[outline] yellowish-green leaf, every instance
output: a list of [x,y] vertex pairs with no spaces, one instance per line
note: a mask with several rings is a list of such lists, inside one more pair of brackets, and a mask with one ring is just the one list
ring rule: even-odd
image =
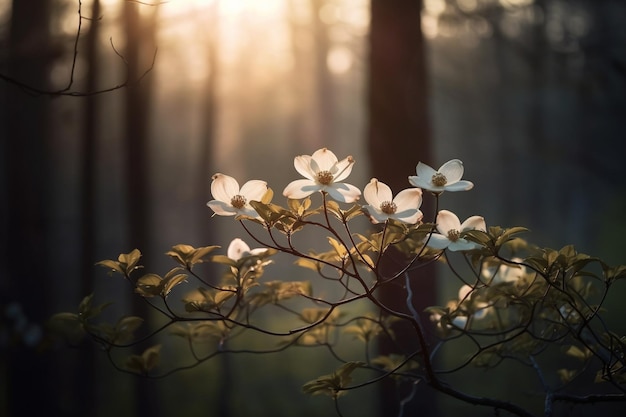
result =
[[398,371],[404,372],[416,369],[420,366],[415,360],[408,360],[407,362],[406,356],[398,354],[392,354],[386,355],[379,356],[372,360],[372,364],[379,366],[387,372]]
[[110,270],[108,275],[110,275],[114,272],[124,275],[124,270],[121,265],[120,262],[112,260],[104,260],[96,263],[96,265],[105,267],[106,268]]
[[347,393],[345,389],[352,380],[351,374],[356,369],[363,366],[364,362],[347,362],[330,375],[324,375],[317,378],[304,384],[302,388],[303,392],[309,394],[314,395],[323,394],[328,395],[335,399]]
[[578,359],[584,361],[588,359],[593,355],[592,352],[587,349],[583,350],[582,351],[579,347],[572,345],[570,346],[569,346],[565,352],[567,355]]
[[140,355],[132,355],[127,359],[126,364],[127,369],[142,374],[146,374],[157,366],[159,362],[161,345],[157,345],[151,347],[147,349]]
[[186,259],[188,268],[198,263],[201,263],[205,261],[205,257],[214,250],[221,246],[213,245],[211,246],[201,247],[194,250],[192,254]]
[[302,258],[298,258],[295,262],[295,264],[301,267],[313,270],[314,271],[319,272],[321,269],[321,264],[318,262],[308,259]]
[[271,201],[273,197],[274,193],[272,189],[268,187],[266,191],[263,196],[262,195],[261,202],[264,204],[269,204]]
[[128,277],[135,269],[141,268],[137,265],[141,256],[141,252],[137,249],[135,249],[130,252],[126,254],[120,254],[118,258],[119,264],[120,262],[120,266],[124,271]]
[[163,287],[161,293],[162,296],[165,297],[169,294],[174,287],[186,281],[187,275],[185,274],[178,274],[168,279],[163,281]]
[[558,375],[562,383],[566,384],[567,383],[571,382],[577,374],[577,370],[562,369],[558,369],[557,371],[557,375]]
[[347,254],[347,250],[346,250],[345,246],[335,239],[331,237],[328,237],[327,239],[334,250],[339,257],[340,258],[344,258]]
[[115,327],[115,336],[113,342],[118,343],[125,343],[129,341],[133,338],[135,330],[144,322],[143,318],[135,316],[127,316],[120,319],[117,323]]
[[148,298],[160,295],[162,290],[163,280],[158,274],[148,273],[137,280],[137,284],[135,291],[142,296]]

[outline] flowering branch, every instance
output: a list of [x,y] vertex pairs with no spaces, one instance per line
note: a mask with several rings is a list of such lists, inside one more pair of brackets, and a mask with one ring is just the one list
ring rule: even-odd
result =
[[[518,236],[527,229],[487,227],[484,217],[474,215],[461,222],[456,214],[438,207],[443,193],[470,190],[474,184],[463,179],[462,161],[450,160],[436,171],[420,162],[416,167],[417,176],[408,177],[411,187],[394,196],[388,186],[374,178],[361,190],[345,182],[355,161],[350,157],[340,160],[328,149],[321,149],[310,155],[295,157],[294,168],[306,178],[290,182],[283,192],[287,207],[272,202],[273,192],[264,180],[250,180],[240,187],[238,181],[224,174],[214,174],[210,188],[214,199],[207,204],[217,215],[234,217],[249,237],[263,247],[252,249],[241,239],[232,240],[224,256],[217,245],[198,248],[178,244],[167,253],[178,265],[162,276],[150,272],[131,281],[139,266],[139,250],[98,263],[114,273],[123,275],[165,322],[155,331],[138,338],[134,336],[143,319],[127,316],[114,325],[94,322],[104,307],[91,305],[91,297],[82,302],[78,313],[61,313],[52,320],[58,326],[78,325],[103,347],[113,362],[112,351],[134,345],[168,329],[173,337],[184,340],[193,362],[177,366],[168,358],[162,361],[158,345],[128,359],[125,366],[115,366],[147,377],[158,378],[195,366],[220,354],[281,352],[291,347],[325,348],[339,364],[339,369],[303,384],[304,393],[330,395],[340,416],[339,398],[360,388],[393,377],[398,387],[408,387],[408,394],[398,404],[401,410],[417,395],[422,384],[463,402],[506,411],[518,416],[551,415],[558,403],[580,404],[598,401],[626,401],[626,337],[612,333],[601,316],[610,285],[626,276],[626,266],[611,267],[568,246],[558,250],[536,248]],[[471,385],[451,385],[445,377],[474,366],[496,372],[508,361],[515,361],[538,375],[545,406],[540,410],[502,398],[479,395]],[[434,262],[447,265],[460,286],[457,298],[425,310],[431,319],[424,323],[413,303],[414,287],[409,271]],[[322,296],[314,292],[314,281],[266,280],[262,278],[278,252],[295,257],[297,266],[312,271],[334,288]],[[324,252],[305,252],[298,247],[293,235],[315,229],[328,233]],[[389,308],[379,297],[377,290],[386,285],[403,285],[407,312]],[[239,335],[249,331],[266,336],[265,347],[232,347]],[[348,336],[363,342],[363,353],[345,358],[337,349]],[[432,224],[425,221],[420,208],[425,190],[436,198],[436,210]],[[194,267],[205,261],[222,266],[225,272],[219,279],[203,277]],[[396,273],[384,277],[381,264],[392,251],[404,255]],[[407,324],[415,345],[409,348],[400,346],[395,334],[398,323]],[[395,354],[383,355],[373,353],[372,344],[383,339],[396,346]],[[258,318],[257,311],[275,307],[281,317],[268,323]],[[349,223],[358,218],[369,219],[371,230],[355,233]],[[184,312],[178,312],[168,299],[174,291],[183,295]],[[462,349],[453,361],[443,361],[444,347]],[[567,391],[574,381],[586,387],[587,396]],[[321,194],[321,206],[313,207],[311,196]],[[349,308],[357,303],[367,303],[366,310]],[[434,332],[438,341],[433,345],[429,340]],[[191,280],[200,286],[190,291]],[[367,204],[357,203],[362,196]]]

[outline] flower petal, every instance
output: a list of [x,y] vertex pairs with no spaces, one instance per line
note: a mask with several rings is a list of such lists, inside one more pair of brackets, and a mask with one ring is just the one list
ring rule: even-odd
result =
[[212,200],[207,203],[207,206],[213,210],[215,214],[223,216],[232,216],[236,214],[237,210],[233,206],[228,203],[218,200]]
[[422,178],[425,181],[430,181],[432,177],[436,172],[433,168],[428,165],[421,162],[420,161],[416,167],[416,170],[417,176]]
[[231,241],[227,250],[227,257],[235,261],[240,260],[243,254],[250,251],[250,247],[240,238],[236,238]]
[[463,175],[464,169],[462,161],[458,159],[454,159],[445,163],[439,168],[439,172],[445,176],[448,184],[452,184],[459,181]]
[[261,217],[255,209],[251,206],[247,204],[243,207],[244,208],[238,210],[238,214],[244,215],[253,218],[261,219]]
[[324,190],[329,194],[331,198],[337,201],[347,203],[351,203],[356,201],[360,198],[361,192],[358,188],[350,184],[344,183],[334,183],[330,185],[325,187]]
[[307,155],[303,155],[294,157],[294,166],[297,172],[306,178],[311,179],[309,180],[314,180],[316,173],[312,171],[311,164],[311,156]]
[[338,162],[337,162],[332,172],[334,176],[334,181],[338,182],[343,180],[347,178],[351,172],[355,161],[352,157],[353,156],[349,156]]
[[458,293],[458,297],[459,301],[465,301],[473,290],[473,288],[466,284],[459,289]]
[[437,225],[437,229],[442,235],[447,235],[450,230],[455,230],[460,231],[461,226],[460,221],[457,216],[453,213],[447,210],[442,210],[438,213],[436,221]]
[[448,247],[451,243],[451,241],[445,236],[440,234],[432,233],[428,239],[427,244],[428,247],[438,250],[439,249],[444,249]]
[[264,195],[267,191],[267,182],[260,180],[250,180],[241,187],[240,194],[245,197],[249,201],[260,201]]
[[423,219],[423,213],[419,210],[414,209],[410,209],[404,211],[395,213],[392,217],[400,221],[404,222],[408,224],[416,224]]
[[444,189],[447,191],[453,192],[458,191],[466,191],[472,189],[474,185],[471,181],[462,180],[445,186]]
[[[313,153],[311,157],[316,164],[320,171],[326,170],[330,171],[333,166],[338,162],[338,160],[334,153],[326,148],[322,148]],[[315,166],[312,163],[311,166]]]
[[211,193],[214,199],[229,203],[233,196],[239,194],[239,184],[235,178],[219,173],[215,173],[212,178],[211,189]]
[[433,186],[430,180],[426,180],[420,176],[409,176],[408,179],[409,182],[412,186],[429,190]]
[[317,191],[321,191],[322,188],[313,181],[308,179],[302,179],[293,181],[284,188],[283,195],[286,197],[292,199],[301,199],[306,197]]
[[475,249],[479,247],[479,245],[475,243],[462,238],[450,243],[448,247],[448,250],[453,251],[463,251]]
[[486,232],[486,224],[484,218],[480,216],[471,216],[463,222],[460,226],[459,231],[478,230]]
[[374,207],[369,205],[367,205],[362,207],[366,210],[370,217],[370,220],[373,224],[384,223],[390,216],[386,214]]
[[457,316],[452,320],[452,324],[457,327],[463,329],[465,329],[466,326],[468,321],[468,317],[464,316]]
[[397,212],[401,212],[408,209],[417,209],[421,207],[422,201],[422,190],[419,188],[412,188],[403,190],[397,194],[393,201],[396,205]]
[[368,184],[364,187],[363,194],[366,202],[374,207],[379,208],[382,202],[387,201],[392,201],[392,193],[390,188],[386,184],[379,182],[376,178],[372,178]]

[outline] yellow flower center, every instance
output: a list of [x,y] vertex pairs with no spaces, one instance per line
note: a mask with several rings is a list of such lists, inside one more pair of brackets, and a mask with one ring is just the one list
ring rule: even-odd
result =
[[247,201],[246,198],[240,195],[235,195],[231,200],[231,204],[234,208],[238,209],[242,209],[245,205]]
[[431,182],[432,180],[433,185],[440,187],[445,186],[447,183],[447,178],[442,174],[438,172],[436,172],[432,177]]
[[385,201],[380,204],[380,208],[383,213],[388,214],[392,214],[396,213],[397,208],[396,204],[390,201]]
[[450,229],[452,230],[449,230],[447,235],[448,239],[452,242],[456,242],[459,238],[460,236],[460,232],[454,229]]
[[325,171],[320,171],[317,175],[317,180],[320,184],[324,185],[328,185],[331,184],[334,178],[332,173],[327,170],[323,170]]

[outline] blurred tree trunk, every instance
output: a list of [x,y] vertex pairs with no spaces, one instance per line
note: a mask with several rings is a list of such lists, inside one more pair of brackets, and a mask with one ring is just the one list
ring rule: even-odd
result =
[[[407,176],[414,175],[418,160],[431,164],[431,153],[426,66],[426,57],[420,21],[422,2],[414,0],[371,0],[370,42],[369,117],[369,146],[371,169],[375,176],[390,186],[395,193],[409,187]],[[432,265],[412,271],[410,279],[414,285],[414,307],[420,312],[427,306],[435,304],[435,269]],[[425,387],[419,386],[417,395],[404,409],[404,414],[426,416],[435,415],[434,398]],[[387,286],[380,294],[381,300],[392,309],[407,311],[404,279],[399,279],[395,286]],[[395,391],[394,381],[388,379],[383,385],[379,416],[398,416],[398,397]],[[390,276],[404,261],[398,253],[386,264]],[[399,342],[406,349],[417,349],[413,341],[403,340],[401,334],[411,334],[398,329]],[[425,205],[421,208],[427,218],[433,218],[432,208],[428,203],[433,199],[424,194]],[[393,347],[381,342],[380,349],[382,354],[390,354]],[[399,395],[408,395],[407,391]]]
[[317,125],[307,110],[312,99],[311,89],[312,85],[310,70],[311,55],[308,48],[302,46],[311,34],[300,21],[298,15],[298,5],[301,0],[288,0],[287,5],[291,52],[293,59],[293,69],[289,81],[291,85],[290,89],[298,100],[298,105],[294,108],[290,123],[290,136],[295,139],[288,143],[289,148],[285,153],[289,155],[300,154],[306,149],[317,149],[311,145],[320,140],[315,130]]
[[[207,55],[209,72],[204,85],[204,89],[202,107],[204,115],[203,119],[201,140],[199,145],[198,160],[197,194],[198,200],[194,202],[197,212],[197,228],[200,232],[199,240],[205,244],[211,244],[218,240],[217,232],[214,227],[215,223],[210,221],[211,211],[205,204],[211,197],[210,191],[211,177],[213,173],[211,153],[215,144],[215,135],[217,128],[217,102],[219,67],[219,1],[215,1],[210,7],[208,14],[207,25],[208,34]],[[221,382],[218,387],[217,401],[214,405],[209,403],[209,395],[200,401],[205,404],[207,410],[214,410],[216,415],[222,417],[232,416],[231,407],[234,390],[232,364],[230,355],[221,355],[217,360],[219,368],[219,378]],[[208,270],[206,276],[219,276],[217,269],[211,262],[201,266],[204,270]],[[202,396],[202,388],[197,393]]]
[[[0,284],[0,307],[12,302],[15,308],[19,299],[22,316],[30,322],[42,323],[49,314],[50,279],[45,270],[48,258],[46,233],[48,226],[46,218],[46,195],[48,171],[48,123],[49,101],[44,98],[33,97],[17,87],[6,84],[4,122],[4,178],[6,182],[6,217],[2,239],[2,268],[6,268]],[[17,340],[15,349],[10,345],[7,356],[1,359],[6,362],[6,403],[1,411],[11,416],[41,415],[44,411],[58,413],[63,394],[55,390],[58,376],[50,372],[51,364],[44,356],[36,353],[28,338],[28,328],[16,327],[12,329],[21,340]],[[52,58],[50,45],[50,2],[46,0],[16,1],[12,3],[11,20],[7,48],[8,59],[7,70],[8,76],[35,88],[47,89]]]
[[332,83],[327,64],[327,58],[330,45],[329,35],[327,25],[321,18],[321,9],[326,4],[326,0],[310,0],[311,4],[312,27],[314,47],[313,52],[314,82],[313,86],[315,99],[314,106],[314,119],[316,122],[314,129],[315,133],[311,142],[307,142],[307,146],[314,150],[320,148],[324,143],[328,144],[333,143],[334,137],[334,97]]
[[[136,248],[142,252],[142,264],[150,264],[150,229],[151,225],[149,165],[149,119],[152,90],[151,75],[125,89],[125,121],[126,171],[125,178],[128,230],[128,252]],[[145,71],[150,67],[155,46],[155,25],[158,8],[137,2],[125,2],[123,9],[123,23],[126,36],[125,58],[127,63],[127,80],[138,80]],[[144,416],[157,417],[161,414],[156,382],[147,379],[136,378],[136,398],[134,416]],[[136,315],[147,318],[151,316],[147,303],[141,297],[133,297],[133,310]],[[140,353],[149,346],[140,345],[136,353]]]
[[[80,232],[81,236],[78,257],[80,261],[80,294],[87,295],[92,291],[93,286],[95,254],[95,213],[95,177],[97,161],[96,152],[96,145],[99,127],[97,121],[100,108],[98,104],[99,96],[86,96],[84,100],[84,121],[80,148],[81,169],[80,188]],[[94,415],[96,398],[95,391],[95,353],[93,349],[81,349],[74,361],[72,370],[74,375],[72,389],[74,400],[85,415]],[[92,17],[86,37],[85,58],[87,68],[85,90],[89,92],[97,89],[100,72],[100,64],[98,56],[98,42],[99,32],[100,0],[93,0],[90,13]]]

